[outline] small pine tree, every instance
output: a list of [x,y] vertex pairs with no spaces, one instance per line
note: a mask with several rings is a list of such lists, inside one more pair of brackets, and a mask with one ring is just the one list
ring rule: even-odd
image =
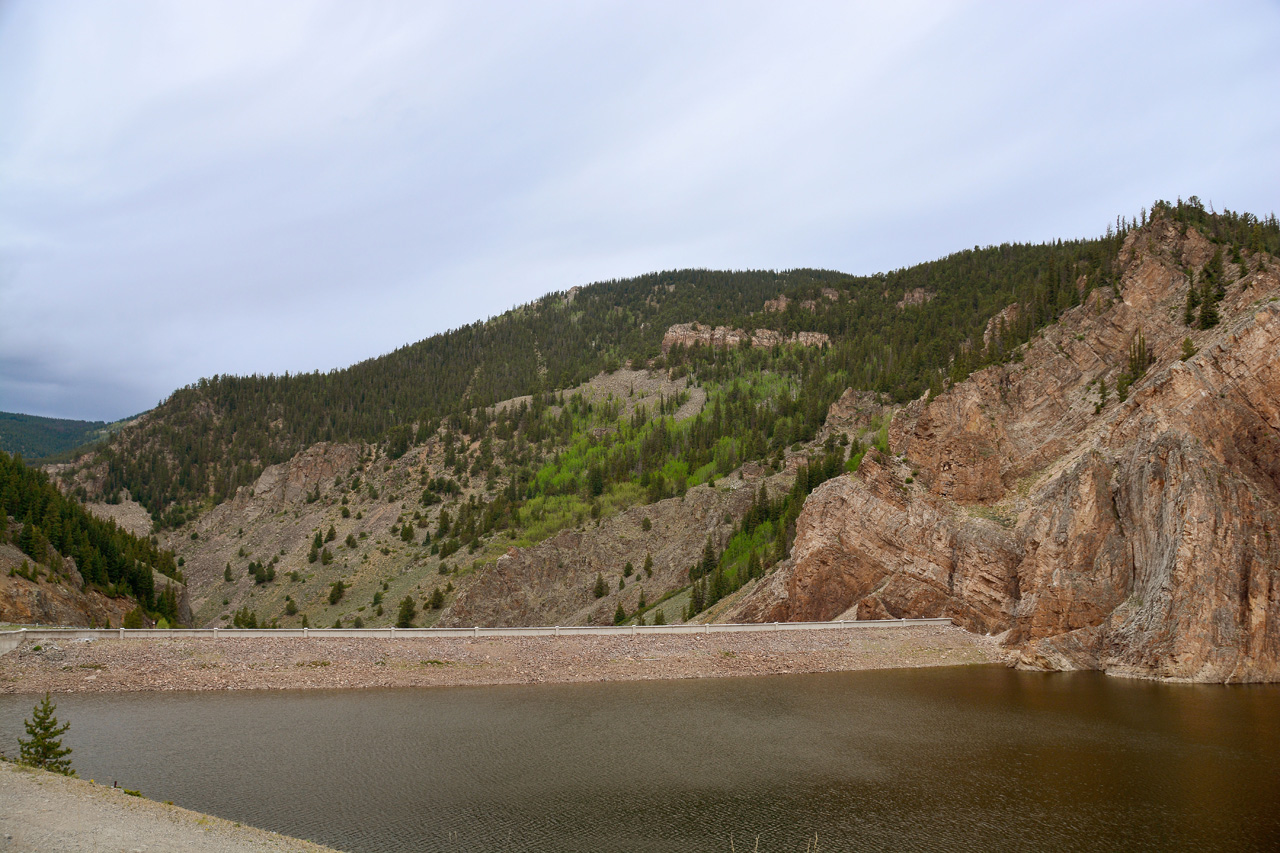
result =
[[621,602],[619,602],[615,611],[614,620],[613,619],[615,625],[621,625],[627,618],[625,610]]
[[326,543],[333,541],[336,537],[336,530],[332,523],[327,532],[324,540]]
[[341,599],[345,592],[345,583],[341,580],[333,582],[329,597],[329,603],[333,605],[337,604]]
[[656,625],[667,625],[665,615],[663,610],[659,609],[656,614],[653,624]]
[[25,764],[69,776],[76,776],[68,755],[72,752],[71,748],[62,746],[61,737],[69,728],[69,722],[59,725],[54,713],[57,705],[51,702],[50,695],[46,693],[45,697],[33,710],[32,718],[23,722],[30,740],[19,739],[20,751],[20,761]]
[[607,594],[608,590],[606,583],[600,573],[598,573],[593,590],[594,597],[598,599],[603,597]]
[[229,561],[226,565],[224,572],[224,581],[228,583],[233,582],[232,570]]
[[445,595],[439,587],[435,587],[430,599],[430,607],[434,610],[438,610],[443,607],[445,599]]
[[416,614],[416,607],[412,596],[406,595],[400,604],[396,627],[401,628],[413,628],[413,620]]
[[647,553],[643,568],[644,571],[647,577],[651,578],[653,574],[653,560],[651,554]]
[[1196,355],[1198,351],[1194,345],[1190,337],[1185,337],[1182,345],[1181,360],[1185,361]]

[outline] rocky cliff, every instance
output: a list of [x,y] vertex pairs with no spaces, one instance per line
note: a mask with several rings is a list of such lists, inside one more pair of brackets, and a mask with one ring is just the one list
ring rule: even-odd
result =
[[671,348],[678,345],[687,348],[695,346],[735,347],[748,343],[752,346],[766,348],[782,344],[795,344],[803,346],[823,346],[830,342],[828,334],[816,332],[797,332],[788,336],[774,330],[760,329],[749,332],[724,326],[713,327],[694,322],[672,325],[665,334],[661,346],[663,352],[669,352]]
[[[890,429],[891,455],[869,454],[858,474],[834,479],[813,493],[800,516],[791,560],[744,599],[732,616],[741,620],[830,619],[849,612],[863,618],[946,615],[975,632],[1001,633],[1022,667],[1049,669],[1099,669],[1122,675],[1216,682],[1280,681],[1280,277],[1275,259],[1250,253],[1225,266],[1226,294],[1218,306],[1222,322],[1205,331],[1183,324],[1186,294],[1217,248],[1198,232],[1161,219],[1128,234],[1121,257],[1123,273],[1117,287],[1097,289],[1003,365],[983,369],[932,400],[919,400],[896,413]],[[1144,339],[1153,362],[1135,378],[1128,357]]]

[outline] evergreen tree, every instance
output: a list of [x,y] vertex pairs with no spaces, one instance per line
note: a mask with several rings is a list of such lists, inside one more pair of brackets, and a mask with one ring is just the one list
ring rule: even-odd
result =
[[416,609],[414,601],[411,595],[406,595],[404,599],[400,603],[396,627],[401,628],[410,628],[414,627],[413,620],[416,614]]
[[50,694],[46,693],[44,699],[34,707],[31,719],[23,722],[29,739],[19,739],[20,751],[20,761],[25,764],[69,776],[76,775],[67,756],[72,752],[71,748],[62,746],[61,738],[69,728],[69,722],[59,725],[54,713],[56,706],[50,699]]
[[620,625],[625,622],[627,617],[621,601],[620,600],[615,611],[613,622],[616,625]]
[[593,590],[594,597],[598,599],[604,597],[608,592],[608,588],[605,581],[600,573],[598,573]]

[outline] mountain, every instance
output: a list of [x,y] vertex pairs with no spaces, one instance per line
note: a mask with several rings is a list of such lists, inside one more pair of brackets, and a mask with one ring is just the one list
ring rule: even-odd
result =
[[29,460],[41,460],[67,453],[106,437],[124,425],[126,421],[112,423],[49,418],[23,414],[0,412],[0,451],[15,455],[20,455]]
[[1119,276],[1016,349],[1011,362],[987,367],[936,396],[918,399],[894,413],[884,452],[871,453],[856,475],[830,480],[811,495],[799,517],[792,556],[734,607],[731,618],[753,621],[946,615],[973,631],[1000,634],[1025,668],[1098,669],[1121,675],[1213,682],[1280,681],[1280,272],[1273,239],[1232,232],[1230,219],[1189,206],[1157,206],[1151,223],[1128,233],[1119,254]]
[[[756,272],[677,271],[571,289],[339,371],[288,376],[213,377],[178,391],[134,425],[116,434],[92,460],[95,487],[111,498],[126,488],[161,527],[179,527],[187,518],[249,486],[270,465],[282,463],[316,442],[381,444],[392,457],[426,441],[445,419],[462,420],[471,409],[511,398],[571,388],[597,374],[627,364],[665,363],[661,343],[671,325],[696,321],[713,326],[756,325],[786,337],[798,332],[825,332],[835,341],[824,368],[845,373],[845,382],[906,399],[944,380],[962,343],[982,328],[992,313],[1016,298],[1034,308],[1013,334],[1024,334],[1072,303],[1078,288],[1068,285],[1084,275],[1090,288],[1107,279],[1119,240],[1115,237],[1038,246],[1010,245],[965,251],[935,262],[882,275],[859,277],[824,271]],[[913,301],[922,292],[936,298]]]
[[572,289],[338,372],[279,377],[215,377],[180,391],[104,444],[53,472],[58,486],[135,533],[150,534],[182,559],[196,625],[544,624],[949,615],[972,630],[1000,634],[1023,665],[1206,680],[1275,680],[1274,499],[1269,331],[1280,229],[1276,219],[1207,211],[1194,199],[1155,207],[1094,240],[975,248],[908,269],[862,277],[819,271],[724,273],[685,270]]
[[[812,270],[730,273],[685,270],[572,289],[339,372],[279,377],[215,377],[179,391],[101,446],[55,472],[60,486],[139,535],[154,532],[184,560],[197,624],[392,624],[405,597],[422,607],[416,622],[445,624],[466,619],[600,622],[641,616],[679,620],[701,611],[785,558],[807,491],[862,458],[861,441],[815,446],[829,407],[851,385],[891,402],[911,399],[992,360],[1114,276],[1119,233],[1092,240],[977,248],[908,269],[862,277]],[[522,556],[562,573],[560,604],[530,586],[524,608],[487,591]],[[972,347],[993,315],[1014,299],[1028,307],[990,348]],[[623,555],[603,533],[629,522],[645,534]],[[608,575],[606,595],[593,592]],[[696,516],[680,508],[697,502]]]

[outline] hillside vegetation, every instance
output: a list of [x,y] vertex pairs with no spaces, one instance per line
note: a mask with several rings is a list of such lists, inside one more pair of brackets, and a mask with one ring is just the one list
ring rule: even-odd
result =
[[160,548],[150,539],[139,537],[89,513],[79,502],[65,495],[51,483],[45,473],[25,465],[22,459],[0,451],[0,544],[11,543],[33,563],[10,568],[9,573],[37,585],[43,568],[49,580],[63,580],[85,591],[97,591],[109,597],[133,596],[144,611],[175,623],[178,618],[178,603],[171,585],[156,593],[153,571],[179,581],[183,580],[172,552]]
[[[984,366],[1017,360],[1036,331],[1118,282],[1120,249],[1128,231],[1148,219],[1145,210],[1136,221],[1121,219],[1100,239],[977,248],[904,270],[862,277],[819,271],[724,273],[685,270],[575,288],[338,372],[281,377],[214,377],[187,388],[60,475],[68,492],[109,502],[137,499],[187,565],[198,622],[245,624],[458,624],[689,619],[709,610],[789,557],[798,514],[812,488],[842,472],[856,470],[868,450],[887,451],[887,407],[939,392]],[[1220,262],[1280,247],[1276,220],[1206,212],[1195,199],[1155,211],[1216,241]],[[662,346],[671,325],[694,322],[735,328],[825,333],[829,344],[757,347]],[[833,404],[852,388],[870,411],[836,431],[825,425]],[[1214,263],[1201,272],[1191,324],[1214,323]]]
[[60,455],[100,440],[119,427],[122,423],[109,424],[101,421],[87,421],[49,418],[16,413],[0,412],[0,451],[15,455],[20,455],[29,460],[42,460]]
[[[668,326],[685,321],[830,334],[834,345],[819,360],[785,366],[801,383],[844,384],[905,400],[979,365],[988,354],[964,350],[997,311],[1016,301],[1029,307],[1003,341],[1015,343],[1112,275],[1119,234],[1100,239],[967,250],[937,261],[881,275],[857,277],[825,271],[745,272],[676,271],[601,283],[546,297],[492,319],[445,333],[343,370],[290,376],[215,376],[178,391],[136,425],[111,438],[93,460],[103,470],[99,488],[111,500],[124,488],[163,526],[178,526],[194,511],[218,503],[258,477],[262,470],[319,441],[382,443],[394,457],[431,436],[443,419],[511,398],[567,388],[626,363],[665,365],[659,345]],[[934,295],[927,303],[897,306],[914,289]],[[785,310],[764,312],[766,302],[787,295]]]

